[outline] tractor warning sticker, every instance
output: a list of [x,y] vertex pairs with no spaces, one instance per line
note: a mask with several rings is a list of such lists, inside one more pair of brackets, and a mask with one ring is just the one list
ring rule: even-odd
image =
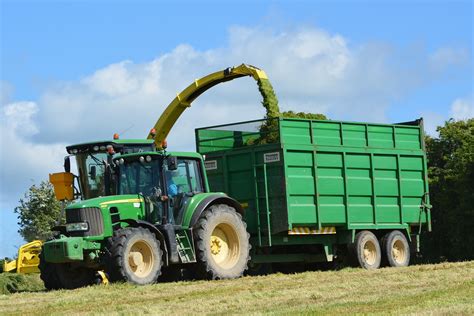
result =
[[273,152],[271,153],[265,153],[264,156],[264,163],[269,163],[276,162],[280,161],[280,153],[278,152]]
[[215,160],[209,160],[211,161],[206,161],[204,162],[205,166],[205,169],[208,170],[217,170],[217,161]]

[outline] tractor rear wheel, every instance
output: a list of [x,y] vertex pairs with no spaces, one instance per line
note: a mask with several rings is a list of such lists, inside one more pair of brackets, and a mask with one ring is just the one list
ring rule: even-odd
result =
[[381,259],[381,249],[378,241],[376,237],[372,232],[368,231],[361,231],[356,234],[355,238],[355,242],[349,245],[349,251],[352,261],[361,267],[368,270],[378,269],[380,267]]
[[111,281],[123,281],[141,285],[150,284],[156,282],[161,272],[161,268],[163,263],[162,256],[162,251],[160,247],[160,243],[152,233],[147,229],[140,227],[130,227],[115,232],[114,236],[109,238],[108,245],[109,257],[107,260],[106,269]]
[[409,265],[410,259],[410,249],[409,244],[404,234],[397,230],[393,230],[385,235],[382,239],[382,248],[384,253],[385,261],[392,267],[404,267]]
[[247,267],[250,247],[249,240],[249,235],[246,230],[246,225],[243,221],[241,215],[237,213],[234,208],[224,204],[217,204],[210,207],[202,214],[196,226],[195,233],[196,249],[198,261],[196,271],[198,277],[209,279],[227,279],[236,278],[242,276]]
[[54,290],[61,289],[62,287],[57,275],[56,268],[57,264],[50,263],[45,261],[43,253],[40,253],[39,257],[40,261],[39,263],[40,277],[43,282],[46,289],[49,290]]

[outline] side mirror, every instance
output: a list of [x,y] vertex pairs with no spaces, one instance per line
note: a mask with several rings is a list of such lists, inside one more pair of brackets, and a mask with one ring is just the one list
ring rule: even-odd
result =
[[89,174],[91,179],[94,180],[96,179],[96,167],[97,166],[93,165],[89,167],[91,168],[90,169]]
[[168,170],[172,171],[173,170],[177,170],[178,166],[178,160],[176,156],[171,156],[167,157],[167,164]]
[[70,163],[70,157],[68,156],[64,158],[64,169],[66,173],[70,173],[71,166]]

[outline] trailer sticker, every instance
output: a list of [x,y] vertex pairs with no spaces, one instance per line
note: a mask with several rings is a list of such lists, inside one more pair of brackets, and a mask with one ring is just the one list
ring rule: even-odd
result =
[[265,153],[264,156],[264,163],[268,163],[281,161],[280,160],[280,153],[278,152],[273,152],[271,153]]
[[208,170],[217,170],[217,161],[215,160],[209,160],[211,161],[206,161],[204,162],[205,166],[205,169]]

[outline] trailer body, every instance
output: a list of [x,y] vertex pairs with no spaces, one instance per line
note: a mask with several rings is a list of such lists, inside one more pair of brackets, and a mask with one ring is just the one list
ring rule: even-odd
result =
[[[267,259],[254,253],[253,258],[260,261],[271,261],[272,246],[312,244],[319,244],[324,246],[326,260],[332,260],[335,245],[352,243],[358,230],[371,230],[378,236],[389,230],[402,230],[413,244],[412,249],[418,249],[420,230],[425,226],[430,230],[430,217],[426,159],[422,120],[398,124],[380,124],[298,119],[278,118],[270,120],[258,120],[196,129],[196,141],[197,151],[206,157],[205,164],[211,190],[225,192],[240,202],[245,211],[245,218],[252,242],[256,249],[266,248]],[[309,254],[302,253],[294,258],[296,262]],[[288,247],[281,251],[288,254]]]

